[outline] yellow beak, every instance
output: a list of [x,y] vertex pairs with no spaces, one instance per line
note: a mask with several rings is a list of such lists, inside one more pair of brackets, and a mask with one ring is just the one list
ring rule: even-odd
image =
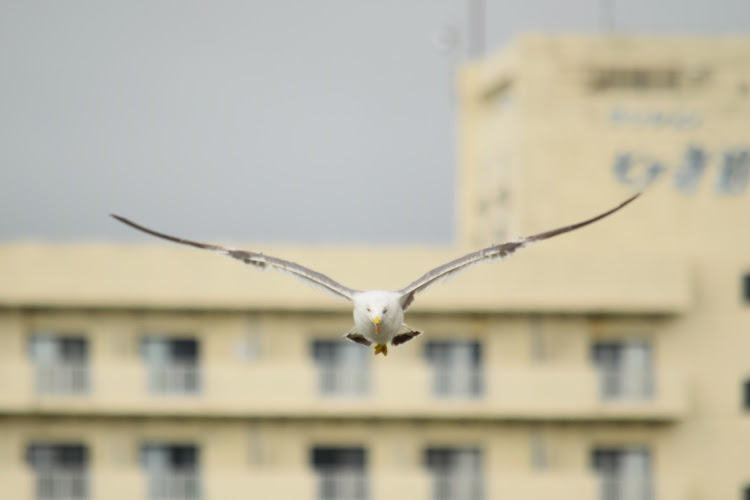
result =
[[378,332],[379,332],[380,317],[379,316],[375,316],[373,319],[373,323],[375,327],[375,331]]

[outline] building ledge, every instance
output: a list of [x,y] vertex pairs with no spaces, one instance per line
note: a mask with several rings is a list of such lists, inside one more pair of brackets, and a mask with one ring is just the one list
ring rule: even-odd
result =
[[[92,244],[60,245],[0,244],[0,307],[17,307],[146,309],[348,311],[348,304],[278,273],[260,273],[223,257],[192,249],[161,245],[114,245]],[[504,262],[489,263],[469,270],[444,285],[439,285],[418,296],[412,310],[435,313],[522,312],[526,311],[679,314],[690,307],[689,267],[686,260],[672,256],[558,254],[533,247]],[[460,249],[379,249],[294,247],[269,249],[267,253],[303,263],[355,289],[399,289],[429,270],[466,252]]]
[[443,396],[434,394],[432,371],[421,363],[405,363],[372,370],[368,389],[357,393],[321,393],[319,372],[312,364],[300,363],[259,362],[253,366],[233,367],[214,364],[201,371],[201,391],[186,395],[155,395],[149,393],[146,370],[137,363],[100,365],[91,371],[91,391],[78,395],[40,395],[35,392],[33,368],[27,364],[6,364],[0,368],[0,415],[11,415],[209,419],[218,418],[312,420],[348,419],[356,420],[465,421],[517,421],[636,422],[671,423],[683,419],[688,411],[684,377],[670,372],[656,373],[656,392],[652,399],[607,401],[599,397],[599,376],[592,367],[538,367],[522,369],[485,369],[481,378],[482,390],[476,395]]

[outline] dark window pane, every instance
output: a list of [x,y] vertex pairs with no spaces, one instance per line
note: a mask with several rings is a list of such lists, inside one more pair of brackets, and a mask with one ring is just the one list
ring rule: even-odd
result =
[[317,361],[325,363],[332,363],[337,359],[338,347],[338,341],[328,340],[314,340],[312,346],[313,354],[313,358]]
[[175,339],[171,339],[170,344],[170,352],[172,360],[183,362],[195,362],[198,358],[198,342],[194,339],[189,339],[177,338]]
[[350,469],[359,469],[364,470],[366,463],[366,453],[363,447],[313,447],[311,458],[313,467],[318,470],[323,469],[339,469],[343,468]]
[[66,361],[79,362],[87,360],[87,343],[85,339],[81,338],[68,338],[64,337],[60,339],[60,346],[61,358]]
[[86,361],[88,357],[88,342],[86,338],[70,336],[62,336],[54,334],[40,333],[32,336],[29,343],[30,355],[32,359],[36,361],[81,363]]
[[78,444],[61,444],[39,443],[32,443],[27,449],[27,460],[34,468],[43,467],[82,468],[88,466],[88,447]]
[[172,466],[177,469],[196,468],[198,460],[198,450],[195,446],[176,445],[169,448],[169,461]]
[[185,337],[175,337],[149,334],[142,339],[141,346],[142,352],[146,360],[167,362],[190,363],[196,364],[199,361],[200,349],[199,341],[193,338]]
[[469,358],[473,365],[479,365],[481,361],[481,347],[478,341],[457,341],[449,340],[447,341],[430,341],[426,343],[425,352],[426,358],[430,361],[435,363],[452,364],[456,355],[457,350],[465,346],[470,351]]
[[149,455],[157,463],[169,470],[197,470],[199,463],[199,450],[195,445],[185,444],[172,444],[150,443],[143,446],[141,452],[142,461],[146,464],[149,460]]
[[609,475],[613,475],[619,471],[623,455],[622,451],[619,449],[595,449],[592,454],[592,465],[595,470],[602,474]]
[[451,472],[459,467],[469,467],[475,470],[479,470],[480,466],[480,451],[475,448],[439,448],[428,448],[425,453],[425,462],[427,467],[437,472]]

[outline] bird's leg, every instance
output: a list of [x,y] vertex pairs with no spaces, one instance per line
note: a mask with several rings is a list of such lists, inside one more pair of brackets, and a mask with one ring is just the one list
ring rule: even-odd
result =
[[380,353],[381,353],[385,356],[387,356],[388,349],[386,344],[375,344],[374,350],[374,354],[376,355]]

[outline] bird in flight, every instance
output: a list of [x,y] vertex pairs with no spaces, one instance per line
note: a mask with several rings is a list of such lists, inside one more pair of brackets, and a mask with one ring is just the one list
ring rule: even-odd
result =
[[145,227],[118,215],[111,214],[112,218],[143,232],[170,241],[220,253],[260,269],[272,268],[288,274],[353,303],[354,327],[344,335],[348,339],[368,347],[374,344],[374,353],[387,355],[389,345],[398,346],[423,333],[410,327],[403,322],[404,313],[413,302],[414,296],[442,280],[455,276],[476,264],[506,258],[533,243],[575,230],[600,220],[621,209],[638,197],[639,192],[614,208],[587,220],[525,237],[517,238],[501,244],[496,244],[468,254],[432,269],[404,288],[394,291],[377,290],[365,291],[356,290],[343,285],[325,275],[295,263],[259,253],[230,247],[198,242],[165,234]]

